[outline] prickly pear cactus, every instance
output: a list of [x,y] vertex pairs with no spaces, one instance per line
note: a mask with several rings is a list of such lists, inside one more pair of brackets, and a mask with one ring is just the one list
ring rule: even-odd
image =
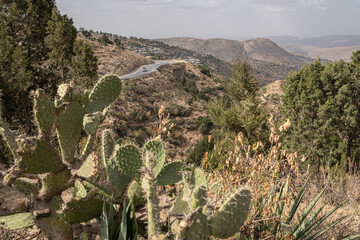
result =
[[[1,117],[1,103],[0,107],[0,133],[7,144],[14,157],[14,166],[8,170],[3,182],[34,194],[36,199],[40,204],[35,204],[29,213],[6,216],[0,218],[0,222],[10,228],[18,228],[27,227],[36,223],[48,233],[62,232],[62,239],[72,239],[70,224],[85,221],[100,215],[103,202],[98,196],[101,192],[103,196],[109,196],[107,190],[88,181],[96,170],[97,161],[92,154],[92,146],[95,141],[97,129],[106,118],[109,106],[117,99],[121,90],[121,80],[115,76],[108,76],[101,79],[92,90],[84,93],[71,84],[63,84],[59,86],[56,99],[52,101],[42,89],[37,90],[34,95],[34,121],[38,129],[38,134],[34,136],[19,136],[7,126]],[[106,155],[107,168],[110,169],[112,181],[119,180],[123,182],[124,187],[118,192],[122,194],[131,180],[123,174],[128,179],[127,183],[118,177],[114,177],[114,172],[118,170],[115,160],[111,161],[110,155],[113,150],[113,143],[104,141]],[[64,204],[59,196],[64,190],[75,186],[74,198]],[[83,149],[81,156],[76,156],[80,139],[84,134],[88,135],[85,147]],[[51,212],[50,216],[43,216],[36,220],[30,212],[34,212],[36,217],[44,208]],[[77,162],[82,162],[77,170],[72,168],[78,166]],[[49,236],[55,239],[59,236]],[[42,210],[37,209],[41,204]],[[52,206],[56,202],[56,209]],[[53,141],[56,134],[57,140]],[[14,223],[14,219],[19,220]]]
[[[239,189],[228,198],[224,202],[220,208],[213,214],[211,214],[206,210],[214,208],[207,203],[207,191],[205,185],[194,185],[194,177],[195,178],[200,176],[201,181],[195,181],[195,182],[199,183],[203,182],[204,175],[200,169],[197,169],[190,178],[190,184],[185,184],[184,188],[179,194],[172,208],[172,212],[176,214],[182,214],[186,217],[182,221],[178,222],[174,227],[179,233],[176,239],[209,239],[209,236],[213,236],[217,238],[227,238],[232,236],[238,231],[245,221],[250,210],[251,196],[250,188],[245,187]],[[193,185],[193,189],[189,188]]]

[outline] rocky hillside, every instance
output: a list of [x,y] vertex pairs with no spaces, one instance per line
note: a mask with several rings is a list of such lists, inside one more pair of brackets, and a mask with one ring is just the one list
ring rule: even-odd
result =
[[269,39],[261,38],[242,41],[238,41],[223,39],[214,39],[204,40],[192,38],[172,38],[168,39],[161,39],[159,40],[172,46],[176,46],[199,52],[201,54],[210,54],[229,62],[230,62],[239,57],[248,59],[253,66],[258,77],[259,85],[263,86],[271,82],[278,80],[283,80],[290,71],[298,70],[303,66],[313,61],[313,58],[305,57],[300,55],[292,54],[277,45]]
[[170,157],[178,159],[185,158],[187,152],[190,147],[194,147],[199,140],[206,136],[206,129],[201,129],[199,120],[202,116],[206,116],[206,104],[217,96],[224,94],[222,86],[211,78],[201,73],[198,67],[190,63],[183,62],[170,65],[162,66],[156,71],[150,74],[136,79],[123,80],[123,89],[119,99],[110,112],[111,117],[108,119],[113,119],[113,124],[119,136],[126,141],[131,141],[141,145],[153,135],[155,126],[158,121],[158,111],[163,105],[165,116],[170,115],[170,123],[174,123],[173,128],[168,128],[169,132],[165,131],[163,136],[169,151]]
[[99,68],[98,71],[99,77],[109,74],[113,74],[121,76],[129,73],[133,71],[142,65],[149,64],[153,63],[153,60],[142,56],[132,51],[122,49],[110,44],[106,44],[96,41],[92,41],[88,39],[82,38],[81,39],[89,43],[91,47],[94,51],[95,55],[98,59],[98,64]]

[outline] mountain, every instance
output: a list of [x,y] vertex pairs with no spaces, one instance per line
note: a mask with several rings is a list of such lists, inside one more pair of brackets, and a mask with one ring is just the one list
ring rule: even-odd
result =
[[306,38],[299,38],[288,36],[274,36],[269,38],[288,51],[312,57],[319,57],[325,59],[334,60],[344,59],[345,61],[349,61],[353,51],[360,49],[360,35],[331,35],[327,36]]
[[239,41],[223,39],[211,39],[205,40],[193,38],[171,38],[169,39],[158,39],[158,40],[170,45],[179,47],[198,52],[203,55],[212,55],[230,63],[237,58],[246,58],[253,65],[259,81],[259,85],[262,86],[277,80],[283,80],[290,71],[298,70],[303,66],[313,61],[312,58],[290,53],[285,50],[269,39],[263,38],[252,39],[244,41]]

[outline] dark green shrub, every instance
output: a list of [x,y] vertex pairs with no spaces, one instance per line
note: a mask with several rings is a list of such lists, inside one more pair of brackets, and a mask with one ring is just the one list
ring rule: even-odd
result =
[[209,69],[203,65],[199,65],[200,72],[209,77],[212,77],[212,75]]
[[191,115],[192,109],[191,108],[187,109],[184,107],[179,105],[173,104],[166,108],[166,112],[170,114],[172,116],[187,117]]
[[206,117],[200,116],[199,116],[196,121],[196,125],[199,129],[200,132],[205,135],[210,134],[208,133],[212,130],[213,124],[213,123],[210,118],[211,117],[205,116]]
[[193,164],[196,166],[201,166],[203,158],[204,158],[206,152],[210,152],[212,151],[214,147],[214,143],[213,140],[210,140],[210,143],[208,137],[204,137],[201,141],[200,140],[189,154],[186,160],[187,163]]

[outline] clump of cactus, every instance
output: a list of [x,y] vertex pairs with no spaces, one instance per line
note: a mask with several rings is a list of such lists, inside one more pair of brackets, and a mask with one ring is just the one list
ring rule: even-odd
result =
[[251,196],[251,190],[247,187],[243,187],[238,189],[228,197],[226,198],[218,209],[210,203],[211,201],[207,199],[208,197],[208,188],[206,178],[201,169],[195,169],[190,177],[188,181],[184,182],[184,186],[177,197],[170,212],[176,216],[184,216],[181,221],[175,221],[172,227],[176,234],[176,239],[185,239],[189,240],[194,239],[207,239],[211,236],[218,238],[229,238],[239,231],[239,230],[244,223],[250,210]]
[[[55,101],[52,101],[42,89],[38,89],[35,93],[33,110],[34,118],[38,131],[37,136],[28,136],[18,135],[8,127],[7,123],[1,118],[1,105],[0,109],[0,132],[14,158],[14,164],[4,175],[3,180],[6,184],[26,192],[32,197],[32,204],[28,212],[0,217],[0,223],[12,229],[17,229],[36,224],[46,233],[55,239],[73,239],[70,224],[87,221],[95,217],[100,216],[103,202],[98,196],[96,189],[87,190],[84,186],[85,180],[90,178],[94,174],[96,163],[96,158],[92,147],[96,137],[96,131],[101,123],[105,120],[109,107],[119,96],[122,86],[120,79],[115,76],[106,76],[100,80],[91,91],[82,92],[71,84],[63,84],[59,86]],[[73,198],[66,202],[60,197],[63,191],[74,186]],[[87,137],[86,145],[80,154],[76,154],[80,140],[85,133]],[[80,163],[82,163],[80,168],[76,168]]]
[[[148,239],[166,239],[166,234],[161,231],[159,208],[159,196],[157,192],[156,186],[161,185],[172,185],[181,182],[184,184],[184,188],[179,194],[171,211],[177,215],[184,215],[185,219],[177,223],[174,234],[177,239],[207,239],[211,236],[222,238],[227,238],[235,234],[243,224],[249,212],[251,199],[251,191],[247,188],[242,188],[238,190],[225,200],[222,206],[213,214],[210,205],[207,201],[207,182],[205,176],[201,169],[195,169],[192,173],[189,181],[184,181],[182,174],[185,168],[182,162],[174,161],[166,164],[166,152],[164,144],[158,140],[150,140],[140,149],[133,144],[115,145],[111,155],[106,155],[110,152],[104,148],[103,155],[112,156],[107,158],[108,170],[110,172],[109,166],[113,166],[114,161],[119,172],[124,173],[123,177],[137,181],[141,185],[142,191],[145,195],[147,208],[148,222],[147,230]],[[109,137],[111,136],[106,130],[103,134],[103,143],[108,142],[115,142]]]

